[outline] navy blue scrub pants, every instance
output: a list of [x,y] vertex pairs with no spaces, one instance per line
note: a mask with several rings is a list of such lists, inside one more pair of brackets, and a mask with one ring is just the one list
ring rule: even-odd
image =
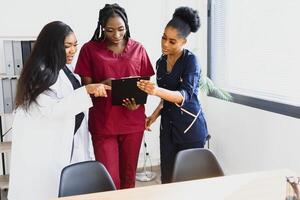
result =
[[172,181],[172,177],[175,160],[177,153],[182,150],[194,148],[203,148],[206,142],[200,141],[188,143],[181,143],[174,141],[173,137],[172,136],[171,125],[166,125],[168,126],[161,126],[160,135],[160,153],[161,159],[161,180],[162,184],[166,183],[170,183]]

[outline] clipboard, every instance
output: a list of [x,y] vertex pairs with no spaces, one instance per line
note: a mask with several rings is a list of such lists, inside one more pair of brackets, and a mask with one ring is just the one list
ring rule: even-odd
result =
[[137,81],[142,80],[148,80],[151,78],[149,77],[126,77],[124,78],[111,80],[111,84],[112,90],[111,89],[112,99],[112,105],[122,105],[123,101],[123,99],[130,98],[134,98],[137,105],[140,104],[144,104],[146,103],[148,94],[141,90],[137,87]]

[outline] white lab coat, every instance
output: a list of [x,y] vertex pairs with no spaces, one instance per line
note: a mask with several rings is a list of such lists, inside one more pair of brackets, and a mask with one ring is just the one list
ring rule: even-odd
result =
[[87,128],[87,118],[84,119],[81,126],[74,137],[75,115],[86,110],[92,106],[92,102],[84,86],[74,91],[70,82],[62,69],[59,74],[58,79],[50,88],[53,91],[46,91],[37,97],[37,104],[32,104],[28,111],[18,108],[15,113],[12,129],[12,151],[10,171],[10,177],[8,197],[9,200],[44,200],[57,197],[58,193],[61,169],[70,164],[72,144],[74,139],[74,150],[71,163],[91,159],[92,157],[90,137]]

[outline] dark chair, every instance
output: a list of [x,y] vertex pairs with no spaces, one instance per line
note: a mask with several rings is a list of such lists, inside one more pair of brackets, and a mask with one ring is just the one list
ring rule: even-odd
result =
[[111,177],[106,169],[102,164],[97,161],[87,161],[85,162],[81,162],[73,164],[67,166],[62,170],[60,179],[59,192],[58,196],[61,197],[76,195],[91,193],[100,192],[105,191],[116,190],[116,188]]
[[187,181],[190,180],[207,178],[220,176],[224,176],[224,173],[213,152],[207,149],[199,148],[195,148],[197,149],[189,149],[178,152],[177,156],[176,156],[173,174],[172,181],[173,182]]

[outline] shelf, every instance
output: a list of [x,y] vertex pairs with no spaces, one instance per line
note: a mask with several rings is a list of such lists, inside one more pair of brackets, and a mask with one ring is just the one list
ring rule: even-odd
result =
[[0,145],[0,153],[9,152],[11,151],[11,144],[13,143],[9,142],[1,142]]
[[8,189],[9,185],[9,175],[0,175],[0,189]]
[[15,78],[17,79],[21,76],[19,75],[9,75],[5,73],[0,73],[0,78]]

